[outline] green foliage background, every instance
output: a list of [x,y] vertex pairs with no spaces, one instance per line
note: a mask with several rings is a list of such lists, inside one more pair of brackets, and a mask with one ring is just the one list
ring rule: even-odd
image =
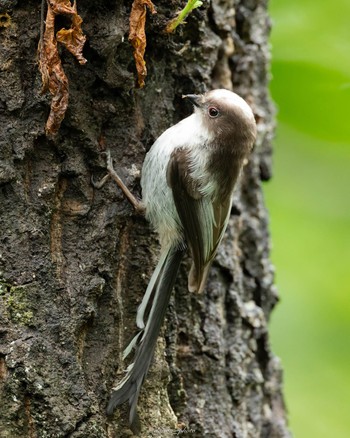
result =
[[270,0],[270,12],[273,20],[272,43],[272,71],[271,92],[278,108],[278,126],[275,147],[274,178],[265,187],[266,200],[271,216],[271,228],[273,244],[272,257],[276,267],[276,280],[281,298],[280,303],[273,315],[271,325],[274,351],[282,358],[285,374],[285,391],[291,430],[296,438],[350,438],[350,0],[319,0]]

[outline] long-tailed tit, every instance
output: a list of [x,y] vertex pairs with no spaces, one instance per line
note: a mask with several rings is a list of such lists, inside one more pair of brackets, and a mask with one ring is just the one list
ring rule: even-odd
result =
[[137,210],[144,213],[159,235],[161,246],[160,258],[137,312],[136,322],[140,330],[125,351],[125,357],[135,346],[136,350],[134,361],[128,368],[125,376],[113,391],[107,409],[108,414],[112,413],[116,407],[125,401],[129,401],[130,409],[129,419],[131,427],[135,432],[140,428],[136,408],[140,390],[152,360],[158,335],[162,324],[181,260],[188,247],[192,256],[192,264],[188,278],[188,291],[199,293],[203,291],[210,267],[228,223],[232,202],[232,194],[244,162],[251,150],[256,136],[256,125],[252,110],[244,100],[233,92],[223,89],[217,89],[201,95],[185,95],[194,105],[193,114],[166,130],[155,142],[146,156],[142,169],[141,185],[142,189],[142,202],[137,201],[115,172],[109,154],[107,166],[109,173],[102,182],[111,175]]

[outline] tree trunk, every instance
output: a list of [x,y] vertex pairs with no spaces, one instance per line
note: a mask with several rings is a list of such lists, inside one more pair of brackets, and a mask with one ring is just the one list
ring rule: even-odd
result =
[[[126,369],[120,354],[135,331],[135,313],[156,262],[159,246],[156,237],[144,219],[137,217],[114,183],[110,182],[98,191],[91,186],[90,178],[104,176],[105,161],[100,151],[110,147],[118,169],[133,193],[139,193],[139,172],[146,152],[161,132],[193,111],[180,95],[221,87],[233,89],[251,104],[258,122],[258,137],[255,149],[236,192],[229,227],[212,268],[205,292],[200,296],[188,293],[186,279],[190,260],[183,263],[154,359],[139,400],[143,437],[170,437],[181,432],[194,437],[289,437],[281,387],[282,369],[269,344],[267,322],[277,299],[269,253],[268,217],[263,200],[261,181],[269,179],[271,172],[271,138],[273,134],[273,113],[267,90],[269,53],[267,40],[270,26],[265,0],[212,0],[193,12],[174,34],[164,34],[166,24],[186,2],[178,0],[155,0],[157,15],[147,14],[147,41],[146,58],[148,73],[144,89],[135,89],[136,71],[128,33],[131,0],[77,0],[87,41],[83,52],[89,63],[81,67],[68,51],[60,49],[63,66],[69,80],[69,107],[57,136],[49,140],[44,130],[51,99],[49,94],[41,95],[41,77],[37,67],[36,55],[40,26],[40,1],[1,0],[0,5],[0,62],[1,154],[0,177],[0,434],[1,438],[46,437],[130,437],[125,406],[117,410],[113,418],[106,418],[105,409],[111,390]],[[57,26],[66,27],[65,18],[58,18]]]

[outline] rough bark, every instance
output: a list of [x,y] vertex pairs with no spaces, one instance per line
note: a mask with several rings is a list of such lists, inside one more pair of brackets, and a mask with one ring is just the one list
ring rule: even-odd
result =
[[216,87],[231,87],[249,101],[257,117],[259,132],[256,147],[236,194],[229,228],[212,269],[207,287],[201,296],[189,294],[186,287],[187,261],[183,264],[154,360],[142,393],[139,405],[144,437],[171,437],[177,427],[194,437],[289,437],[281,387],[281,368],[269,345],[267,322],[277,299],[269,253],[268,215],[264,206],[261,183],[271,175],[271,139],[273,131],[273,113],[267,90],[269,53],[268,46],[269,23],[266,0],[213,0],[193,12],[184,25],[171,35],[164,35],[165,24],[185,2],[178,0],[156,0],[157,15],[148,16],[146,57],[148,72],[145,89],[135,90],[135,66],[127,34],[131,0],[78,0],[78,8],[88,40],[83,53],[89,62],[81,67],[65,49],[60,53],[70,85],[69,107],[57,137],[49,140],[43,132],[49,109],[50,95],[40,95],[41,84],[36,59],[40,25],[40,1],[1,0],[0,13],[6,13],[6,27],[0,19],[0,107],[1,115],[0,214],[0,435],[4,438],[43,437],[129,437],[126,408],[118,410],[112,419],[106,418],[105,409],[110,392],[125,366],[121,359],[121,351],[135,330],[135,312],[156,261],[158,246],[157,240],[145,220],[134,215],[132,209],[112,181],[99,192],[92,188],[90,178],[104,175],[104,160],[99,151],[109,146],[126,183],[137,194],[139,190],[139,173],[145,153],[161,132],[192,111],[181,99],[182,94],[204,91]]

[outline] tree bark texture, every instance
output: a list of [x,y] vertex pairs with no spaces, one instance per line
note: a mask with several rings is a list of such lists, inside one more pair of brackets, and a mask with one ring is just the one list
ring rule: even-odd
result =
[[181,432],[192,437],[289,437],[281,386],[281,365],[270,349],[267,322],[277,299],[269,253],[268,215],[264,205],[261,184],[271,175],[271,140],[273,133],[273,110],[267,91],[269,58],[268,39],[270,25],[266,0],[212,0],[193,12],[174,34],[164,34],[166,24],[186,2],[178,0],[156,0],[157,15],[147,14],[146,86],[136,90],[135,65],[127,34],[132,0],[77,0],[87,40],[84,50],[88,63],[81,67],[68,51],[61,50],[62,63],[69,80],[69,107],[58,134],[53,140],[45,137],[44,128],[50,105],[50,94],[41,95],[41,79],[36,60],[40,26],[40,1],[1,0],[0,5],[0,57],[1,162],[0,167],[0,430],[1,438],[46,437],[130,437],[125,406],[117,410],[113,418],[106,418],[105,409],[112,387],[123,374],[122,350],[135,332],[135,313],[157,259],[158,241],[147,222],[135,214],[114,183],[110,182],[97,192],[90,183],[91,176],[104,176],[105,161],[100,151],[110,148],[118,170],[135,194],[139,193],[139,173],[146,152],[161,132],[193,111],[180,95],[221,87],[233,89],[251,104],[258,122],[258,137],[255,149],[235,195],[230,224],[211,271],[205,292],[199,296],[187,292],[188,259],[183,263],[151,369],[141,394],[139,408],[143,437],[169,437]]

